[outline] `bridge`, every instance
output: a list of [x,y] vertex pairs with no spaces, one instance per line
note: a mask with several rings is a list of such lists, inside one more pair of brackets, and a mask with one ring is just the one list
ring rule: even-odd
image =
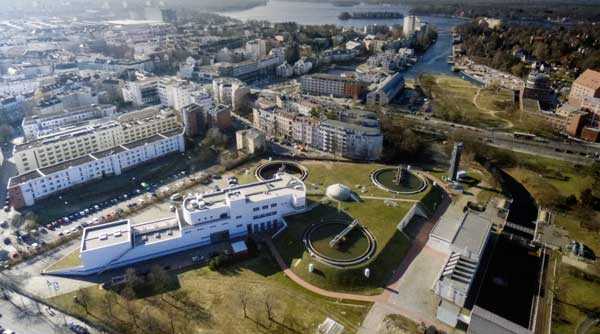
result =
[[515,230],[534,236],[535,234],[535,233],[534,229],[529,228],[510,222],[507,221],[505,225],[505,227],[508,227]]
[[346,227],[345,227],[343,231],[342,231],[332,239],[329,243],[329,247],[334,247],[349,233],[358,225],[358,220],[354,219],[356,220],[351,221],[353,222]]

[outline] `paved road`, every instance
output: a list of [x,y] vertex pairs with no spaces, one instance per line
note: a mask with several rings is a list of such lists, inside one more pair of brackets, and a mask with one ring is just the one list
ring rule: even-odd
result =
[[[8,299],[0,298],[0,324],[3,328],[12,330],[18,334],[53,334],[74,333],[67,328],[66,324],[74,323],[86,327],[84,324],[54,309],[49,308],[44,305],[36,303],[32,300],[14,293],[7,292]],[[98,332],[90,328],[87,329],[93,334]]]
[[446,136],[457,131],[464,131],[475,139],[479,139],[487,145],[504,149],[541,156],[560,159],[568,161],[578,161],[582,163],[591,163],[593,159],[586,156],[594,157],[596,154],[600,154],[600,144],[561,141],[542,139],[544,140],[521,139],[515,138],[513,133],[489,129],[480,128],[434,119],[425,119],[421,117],[408,114],[387,114],[393,119],[408,119],[419,125],[416,130],[434,133]]

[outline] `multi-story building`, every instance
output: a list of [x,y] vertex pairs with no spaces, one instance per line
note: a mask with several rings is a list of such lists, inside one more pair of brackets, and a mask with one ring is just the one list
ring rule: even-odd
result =
[[112,105],[94,105],[92,106],[68,110],[63,110],[52,114],[28,116],[23,119],[22,123],[22,127],[25,139],[29,140],[44,136],[68,126],[73,126],[87,121],[114,116],[116,112],[116,107]]
[[273,179],[229,188],[218,191],[186,197],[174,217],[136,224],[125,220],[84,228],[80,250],[82,263],[81,267],[66,269],[63,273],[86,275],[103,272],[107,270],[213,243],[244,237],[250,234],[277,230],[285,226],[284,216],[306,211],[306,188],[302,181],[290,174],[277,174]]
[[170,78],[160,80],[157,85],[157,89],[160,101],[163,106],[170,107],[176,110],[181,111],[186,106],[192,103],[203,101],[205,96],[208,95],[203,89],[185,80]]
[[14,147],[13,155],[17,172],[20,174],[75,159],[94,152],[105,151],[122,144],[135,141],[180,127],[177,117],[173,110],[167,109],[161,110],[151,107],[121,115],[115,120],[100,124],[89,124],[68,129],[29,141]]
[[158,92],[158,79],[154,77],[140,77],[140,79],[133,81],[125,81],[122,88],[124,102],[130,102],[136,106],[140,107],[143,106],[158,105],[161,101]]
[[381,106],[389,104],[404,87],[404,80],[403,76],[399,73],[395,73],[394,75],[390,76],[378,85],[378,87],[373,91],[367,94],[367,105],[379,105]]
[[266,143],[264,134],[254,129],[248,129],[246,130],[240,130],[236,132],[236,146],[238,150],[244,150],[251,154],[264,150]]
[[109,149],[82,156],[77,158],[27,172],[11,178],[8,184],[7,190],[13,207],[18,208],[34,205],[36,201],[78,185],[111,175],[120,175],[123,171],[134,167],[146,162],[174,152],[184,152],[185,148],[183,138],[183,130],[179,128],[116,146]]
[[538,101],[540,108],[547,110],[554,106],[554,92],[551,86],[550,80],[548,76],[542,73],[535,71],[531,71],[524,85],[520,91],[521,111],[526,110],[525,105],[527,99]]
[[267,54],[267,44],[266,40],[262,39],[256,39],[254,40],[248,41],[245,46],[246,50],[250,55],[251,53],[251,58],[255,60],[263,59]]
[[337,120],[320,120],[316,118],[295,113],[287,109],[280,109],[276,107],[264,109],[254,108],[253,113],[254,127],[270,137],[280,137],[330,153],[357,160],[376,160],[381,157],[383,144],[383,135],[380,129],[379,121],[374,113],[357,111],[346,111],[339,113]]
[[214,80],[213,81],[213,96],[215,103],[220,104],[230,105],[234,111],[239,111],[245,104],[247,97],[250,92],[250,87],[249,87],[239,79],[231,78],[219,78]]
[[300,81],[302,92],[305,93],[315,95],[331,95],[335,97],[343,97],[360,98],[365,90],[366,84],[358,80],[352,75],[338,75],[319,73],[317,74],[303,76]]
[[584,101],[585,98],[600,98],[600,72],[589,69],[582,74],[573,82],[569,96],[569,103],[576,106],[580,107]]

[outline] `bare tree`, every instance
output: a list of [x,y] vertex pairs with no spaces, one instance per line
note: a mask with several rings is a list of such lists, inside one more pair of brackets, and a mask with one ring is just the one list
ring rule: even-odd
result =
[[135,296],[135,292],[134,292],[132,287],[128,286],[126,286],[121,292],[121,294],[125,300],[126,304],[126,308],[127,312],[132,320],[134,327],[138,327],[137,321],[137,317],[134,300]]
[[114,318],[113,317],[113,305],[116,304],[117,299],[115,294],[111,292],[107,292],[104,296],[104,300],[109,316],[110,319]]
[[81,305],[84,309],[87,314],[89,314],[89,311],[88,306],[90,302],[90,298],[89,291],[86,289],[81,289],[77,291],[76,299],[77,303]]
[[243,309],[244,318],[248,318],[247,311],[247,306],[249,301],[249,297],[246,291],[244,290],[243,290],[238,293],[238,296],[242,305]]
[[274,301],[271,295],[267,295],[264,302],[266,311],[267,312],[267,316],[269,320],[273,320],[273,315]]

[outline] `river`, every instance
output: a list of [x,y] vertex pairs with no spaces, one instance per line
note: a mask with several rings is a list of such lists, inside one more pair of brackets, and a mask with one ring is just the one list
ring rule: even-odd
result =
[[[354,27],[359,28],[369,24],[386,25],[403,25],[403,19],[361,20],[340,20],[337,16],[343,11],[395,11],[403,13],[406,17],[409,13],[409,7],[400,5],[371,5],[363,4],[352,6],[336,6],[330,3],[312,2],[270,1],[265,5],[246,10],[220,13],[219,14],[242,20],[264,20],[272,22],[294,22],[305,25],[332,24],[343,27]],[[438,40],[421,57],[418,63],[403,73],[404,77],[414,78],[416,74],[424,72],[439,73],[452,75],[451,66],[447,64],[447,56],[451,54],[452,48],[452,42],[451,29],[465,20],[455,18],[431,16],[420,16],[421,20],[430,24],[438,31]]]

